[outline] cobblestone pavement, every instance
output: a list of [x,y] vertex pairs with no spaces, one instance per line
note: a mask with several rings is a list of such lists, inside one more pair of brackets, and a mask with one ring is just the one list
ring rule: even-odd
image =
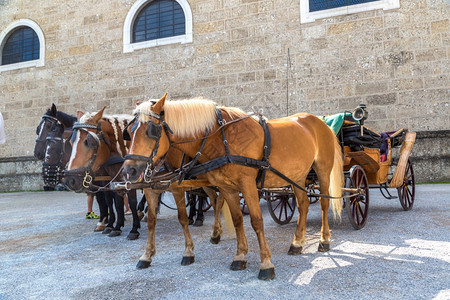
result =
[[[385,200],[377,190],[372,190],[368,224],[359,232],[352,228],[344,211],[341,223],[330,221],[333,241],[331,250],[327,253],[317,252],[321,224],[320,205],[312,204],[308,215],[306,248],[301,256],[288,256],[287,252],[296,226],[295,221],[283,226],[278,225],[270,218],[265,201],[261,203],[265,224],[265,233],[272,252],[272,261],[275,265],[276,278],[268,283],[257,279],[259,264],[258,244],[247,215],[244,219],[249,244],[248,265],[245,271],[232,271],[228,268],[236,249],[236,239],[226,235],[218,245],[210,245],[209,238],[213,219],[211,210],[207,212],[204,227],[190,227],[195,244],[196,262],[189,266],[180,266],[184,245],[184,240],[175,212],[163,207],[159,216],[156,235],[157,253],[150,268],[136,271],[135,266],[144,249],[147,231],[144,222],[139,240],[127,241],[126,235],[132,227],[129,216],[121,237],[111,238],[93,231],[96,221],[84,219],[87,198],[83,195],[67,192],[10,193],[0,195],[0,299],[234,299],[450,299],[450,184],[417,185],[415,207],[409,212],[403,211],[398,200]],[[170,194],[165,194],[164,201],[170,203]]]

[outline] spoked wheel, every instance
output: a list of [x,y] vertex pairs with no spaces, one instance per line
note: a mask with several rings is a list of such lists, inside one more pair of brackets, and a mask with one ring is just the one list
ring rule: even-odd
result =
[[[346,205],[349,220],[353,227],[358,230],[364,227],[366,223],[368,214],[369,204],[369,187],[367,178],[365,173],[362,167],[358,165],[354,165],[350,170],[350,174],[348,178],[346,178],[346,188],[358,189],[362,190],[360,194],[350,198],[346,198]],[[354,194],[346,192],[347,195]]]
[[296,206],[296,199],[293,193],[286,194],[276,193],[277,192],[264,191],[263,196],[267,201],[270,214],[275,222],[281,225],[288,224],[293,217]]
[[[313,204],[319,201],[320,197],[319,196],[309,195],[308,196],[310,204]],[[316,194],[320,194],[320,190],[316,189],[313,187],[306,187],[306,188],[308,192]]]
[[397,187],[398,195],[399,199],[402,206],[405,211],[411,210],[413,206],[415,197],[415,181],[413,167],[411,162],[408,158],[408,161],[406,167],[404,178],[402,185],[398,189]]

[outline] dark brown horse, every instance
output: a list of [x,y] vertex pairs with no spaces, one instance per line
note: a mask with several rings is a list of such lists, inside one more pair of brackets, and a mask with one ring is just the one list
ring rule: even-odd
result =
[[[69,138],[72,133],[72,127],[77,118],[60,111],[59,111],[53,103],[52,106],[43,116],[41,121],[36,130],[37,137],[34,152],[35,157],[43,161],[43,166],[42,170],[44,182],[44,190],[54,189],[57,184],[61,183],[62,173],[66,166],[69,160],[72,147],[70,143]],[[93,231],[103,231],[106,226],[105,224],[108,220],[108,210],[107,203],[112,203],[112,195],[108,194],[97,193],[95,195],[100,211],[100,219]]]
[[[342,206],[340,197],[343,183],[342,154],[340,146],[333,132],[322,120],[309,114],[298,114],[288,117],[267,122],[262,118],[258,121],[237,108],[217,107],[213,101],[201,100],[167,101],[165,95],[155,104],[147,101],[138,107],[138,123],[132,135],[132,143],[129,152],[134,155],[124,163],[124,179],[131,181],[138,181],[143,177],[148,166],[156,166],[160,160],[164,160],[169,149],[175,147],[190,157],[195,157],[202,166],[190,174],[196,175],[204,171],[210,184],[218,187],[230,208],[237,235],[237,252],[231,265],[231,269],[242,269],[246,266],[248,247],[243,225],[243,220],[238,193],[241,191],[248,206],[252,226],[256,233],[260,248],[261,263],[258,278],[267,280],[275,277],[274,266],[270,260],[271,254],[265,238],[257,188],[263,184],[266,188],[292,185],[298,202],[299,218],[289,254],[300,254],[305,243],[306,219],[309,205],[309,201],[304,190],[306,178],[311,168],[315,170],[319,181],[321,194],[336,197],[332,202],[335,216],[339,216]],[[330,246],[330,234],[328,220],[329,197],[321,197],[322,217],[322,225],[319,251],[327,251]]]

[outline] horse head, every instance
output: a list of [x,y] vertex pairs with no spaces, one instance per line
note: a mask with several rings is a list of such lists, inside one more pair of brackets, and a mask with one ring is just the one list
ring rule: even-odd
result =
[[64,130],[64,126],[58,119],[57,110],[55,104],[52,104],[52,106],[43,116],[39,124],[36,129],[36,134],[39,136],[36,140],[34,151],[34,156],[40,160],[44,160],[48,141],[55,137],[62,136]]
[[170,143],[168,134],[170,130],[163,118],[164,105],[167,96],[167,92],[162,98],[155,102],[149,101],[141,103],[134,111],[135,117],[134,121],[128,125],[124,132],[124,136],[130,138],[131,144],[128,154],[125,157],[125,161],[123,167],[123,176],[126,181],[137,182],[144,180],[149,181],[152,173],[158,161],[162,160],[169,149]]
[[103,114],[106,107],[103,107],[100,111],[92,115],[88,113],[84,113],[80,111],[77,112],[78,121],[74,123],[72,137],[71,136],[72,149],[71,154],[67,168],[64,172],[64,182],[72,191],[81,192],[88,187],[99,168],[108,158],[111,152],[110,131],[112,130],[107,128],[110,123],[106,121],[102,120]]

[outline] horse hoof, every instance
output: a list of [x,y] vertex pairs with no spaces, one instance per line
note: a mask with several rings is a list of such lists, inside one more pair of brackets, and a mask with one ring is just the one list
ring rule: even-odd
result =
[[203,226],[203,221],[201,220],[196,220],[193,225],[193,226],[198,227]]
[[326,252],[330,250],[330,244],[328,243],[324,243],[320,242],[318,247],[318,251],[321,252]]
[[221,236],[219,235],[216,237],[211,237],[210,242],[213,244],[218,244],[220,242]]
[[258,279],[263,280],[272,280],[275,276],[274,268],[270,268],[268,269],[260,270],[259,274],[258,275]]
[[230,269],[234,271],[244,270],[246,267],[247,261],[233,261],[230,266]]
[[145,269],[149,267],[150,267],[151,263],[152,262],[148,261],[139,260],[139,261],[136,266],[136,269]]
[[113,228],[110,227],[106,227],[102,232],[102,234],[108,234],[112,232]]
[[195,257],[193,256],[183,256],[181,263],[181,265],[186,266],[191,264],[194,263],[195,259]]
[[140,222],[144,217],[145,214],[141,211],[139,211],[137,212],[138,216]]
[[288,250],[288,255],[300,255],[302,252],[302,246],[298,247],[297,247],[293,245],[291,245],[289,251]]
[[120,231],[122,230],[113,230],[113,232],[112,230],[108,236],[111,237],[115,237],[120,236],[122,232]]
[[140,234],[138,233],[140,232],[132,233],[134,232],[130,232],[127,237],[128,240],[134,240],[138,239]]
[[105,230],[106,227],[104,226],[97,226],[94,230],[94,232],[99,232]]

